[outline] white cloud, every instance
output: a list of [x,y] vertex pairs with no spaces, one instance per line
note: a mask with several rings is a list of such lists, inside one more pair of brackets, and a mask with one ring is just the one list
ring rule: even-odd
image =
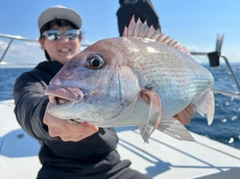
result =
[[187,46],[186,48],[191,52],[199,52],[199,49],[195,46]]
[[38,40],[37,42],[33,43],[35,42],[25,42],[23,43],[27,45],[25,46],[34,47],[39,47],[40,46]]
[[[38,42],[27,42],[18,40],[14,40],[11,45],[6,54],[3,60],[4,62],[11,63],[31,64],[36,64],[40,62],[41,61],[45,60],[44,54],[39,45]],[[0,53],[1,51],[0,55],[2,55],[8,44],[8,42],[2,41],[0,41]]]
[[7,46],[7,43],[3,41],[0,41],[0,50],[5,50]]
[[96,42],[92,42],[88,40],[83,40],[83,43],[82,44],[86,45],[90,45]]

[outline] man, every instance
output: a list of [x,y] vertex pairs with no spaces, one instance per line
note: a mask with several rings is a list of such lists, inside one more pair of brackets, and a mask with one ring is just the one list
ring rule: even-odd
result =
[[159,22],[159,18],[157,14],[151,1],[152,0],[119,0],[120,7],[117,12],[118,26],[118,28],[120,36],[122,36],[124,29],[125,26],[129,26],[128,25],[133,15],[135,16],[135,20],[136,22],[139,17],[142,22],[143,22],[146,20],[149,27],[150,27],[152,24],[155,30],[159,29],[161,33],[161,28]]

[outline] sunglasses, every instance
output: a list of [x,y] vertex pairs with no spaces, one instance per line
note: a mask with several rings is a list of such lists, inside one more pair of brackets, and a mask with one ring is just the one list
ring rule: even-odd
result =
[[53,30],[48,30],[43,33],[42,36],[46,35],[48,36],[48,40],[52,41],[56,41],[60,40],[63,33],[64,33],[66,39],[67,38],[69,40],[73,40],[77,39],[80,33],[80,30],[74,29],[69,29],[63,32],[61,30],[55,29],[51,29]]

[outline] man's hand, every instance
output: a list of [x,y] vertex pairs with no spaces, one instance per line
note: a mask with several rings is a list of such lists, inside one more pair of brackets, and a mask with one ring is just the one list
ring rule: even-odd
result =
[[194,110],[191,104],[189,104],[185,109],[174,116],[175,118],[179,120],[182,124],[188,124],[190,121],[192,117],[193,119],[194,115]]
[[70,123],[66,120],[60,119],[53,116],[47,112],[50,107],[52,104],[49,102],[47,106],[43,121],[48,127],[49,131],[48,131],[50,136],[53,137],[58,137],[58,136],[64,141],[74,141],[76,142],[81,140],[92,135],[97,132],[99,128],[96,126],[87,124],[87,123],[72,124]]

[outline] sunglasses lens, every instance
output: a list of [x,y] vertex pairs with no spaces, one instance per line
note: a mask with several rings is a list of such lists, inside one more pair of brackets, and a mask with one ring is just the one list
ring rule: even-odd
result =
[[55,41],[60,39],[61,37],[61,31],[57,30],[49,30],[48,32],[47,30],[48,39],[51,41]]
[[[55,41],[60,40],[62,33],[62,31],[58,30],[49,30],[44,33],[43,34],[43,35],[47,34],[48,38],[48,40],[53,41]],[[75,29],[68,29],[70,30],[66,30],[65,33],[65,37],[69,40],[75,40],[77,37],[78,39],[78,37],[80,33],[80,31]]]
[[78,38],[79,34],[79,30],[71,29],[69,31],[68,29],[65,33],[65,37],[66,36],[68,40],[76,40],[74,39]]

